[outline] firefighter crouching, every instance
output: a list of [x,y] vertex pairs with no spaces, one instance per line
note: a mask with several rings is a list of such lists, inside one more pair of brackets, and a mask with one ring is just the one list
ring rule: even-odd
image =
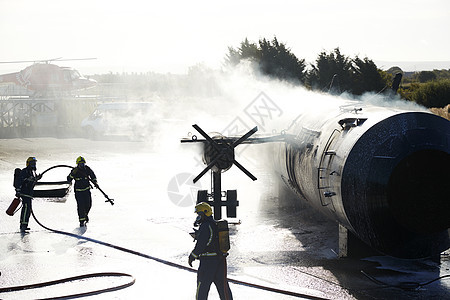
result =
[[227,279],[226,258],[229,247],[229,239],[228,242],[228,249],[224,250],[219,244],[219,229],[218,225],[212,216],[212,210],[210,205],[204,201],[195,205],[195,212],[197,216],[194,226],[200,225],[199,229],[195,231],[195,238],[197,241],[195,247],[189,256],[188,263],[192,268],[192,263],[195,259],[199,259],[200,263],[197,274],[197,284],[196,299],[199,300],[207,299],[211,283],[215,284],[221,300],[232,300],[232,294]]
[[29,157],[26,161],[26,167],[19,172],[17,177],[18,181],[16,183],[16,177],[15,180],[14,185],[16,189],[16,197],[20,197],[22,200],[22,206],[20,218],[20,231],[23,232],[29,230],[28,225],[29,220],[31,213],[32,207],[33,191],[37,181],[41,179],[41,175],[36,175],[36,163],[37,161],[35,157]]
[[89,220],[88,215],[92,205],[92,201],[90,189],[91,189],[90,180],[98,187],[96,176],[92,169],[86,165],[86,160],[80,156],[76,159],[77,167],[73,168],[71,172],[67,177],[67,181],[72,182],[70,181],[75,180],[74,188],[75,192],[75,196],[77,203],[77,211],[80,223],[80,227],[84,227]]

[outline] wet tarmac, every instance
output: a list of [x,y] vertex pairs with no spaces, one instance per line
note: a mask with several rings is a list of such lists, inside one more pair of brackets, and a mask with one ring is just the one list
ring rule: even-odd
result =
[[[98,190],[93,190],[93,204],[88,225],[83,229],[79,228],[73,191],[64,199],[34,199],[33,206],[35,217],[46,227],[80,236],[86,239],[56,233],[43,228],[31,218],[29,234],[19,234],[19,212],[12,217],[2,213],[0,220],[0,288],[50,281],[79,275],[103,272],[118,272],[131,275],[136,281],[130,287],[89,297],[93,299],[195,299],[196,274],[179,267],[158,262],[154,258],[187,267],[187,258],[194,245],[190,234],[194,218],[192,197],[173,197],[194,194],[198,187],[174,182],[183,173],[197,175],[203,168],[195,151],[179,145],[176,139],[165,148],[142,141],[111,140],[95,141],[80,139],[31,138],[0,140],[0,210],[5,211],[14,197],[13,178],[14,168],[23,167],[28,156],[37,156],[38,173],[58,164],[75,165],[75,158],[82,154],[97,176],[101,187],[116,203],[111,206]],[[249,149],[239,157],[239,162],[259,178],[255,183],[234,167],[223,175],[223,189],[237,189],[240,203],[238,210],[239,224],[230,226],[232,243],[228,263],[229,278],[276,289],[326,299],[443,299],[450,295],[450,252],[443,253],[439,262],[428,260],[401,260],[383,256],[372,256],[359,259],[337,258],[337,225],[316,214],[307,207],[287,205],[278,199],[276,185],[265,170],[261,168]],[[131,276],[90,278],[31,290],[0,293],[0,299],[41,299],[87,292],[128,284]],[[230,283],[234,299],[297,299],[301,298],[238,284]],[[66,168],[59,168],[44,174],[43,181],[63,180],[70,170]],[[209,188],[209,177],[205,176],[200,183],[203,189]],[[218,299],[218,294],[212,286],[209,299]],[[133,254],[119,248],[131,250],[142,255]]]

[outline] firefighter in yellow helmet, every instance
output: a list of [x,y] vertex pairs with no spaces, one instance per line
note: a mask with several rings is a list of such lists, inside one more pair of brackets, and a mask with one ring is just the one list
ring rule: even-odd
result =
[[16,189],[16,196],[22,198],[22,206],[20,218],[20,230],[22,233],[30,229],[28,226],[29,218],[31,214],[32,207],[33,191],[37,181],[41,178],[41,175],[37,175],[36,172],[37,169],[36,166],[37,159],[34,157],[29,157],[26,161],[26,167],[20,171],[18,183]]
[[98,186],[96,176],[92,169],[86,165],[86,160],[81,155],[76,159],[77,167],[73,168],[71,172],[67,177],[68,182],[75,180],[74,188],[75,192],[75,196],[77,203],[77,211],[80,223],[80,227],[84,227],[89,220],[88,214],[92,206],[92,201],[90,189],[92,188],[90,184],[90,179],[97,188]]
[[210,287],[214,281],[221,300],[232,300],[232,294],[226,279],[226,268],[225,259],[219,248],[219,241],[217,224],[213,218],[211,206],[205,202],[200,202],[195,207],[195,212],[197,216],[194,226],[199,226],[195,233],[196,244],[189,256],[188,263],[192,268],[192,263],[195,259],[199,259],[200,263],[197,274],[197,284],[196,299],[199,300],[207,299]]

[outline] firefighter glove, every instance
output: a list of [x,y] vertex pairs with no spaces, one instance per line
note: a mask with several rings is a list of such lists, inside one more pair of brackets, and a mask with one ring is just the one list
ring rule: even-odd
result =
[[193,255],[191,255],[193,254],[189,255],[188,262],[189,266],[192,267],[192,263],[195,259]]

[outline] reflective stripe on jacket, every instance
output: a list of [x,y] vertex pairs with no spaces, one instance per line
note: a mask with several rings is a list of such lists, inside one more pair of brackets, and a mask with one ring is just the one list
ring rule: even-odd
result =
[[77,192],[85,191],[90,189],[91,187],[89,179],[90,179],[94,182],[96,182],[96,178],[95,174],[92,170],[91,168],[86,165],[84,169],[77,167],[73,169],[72,169],[71,173],[67,176],[67,180],[70,181],[75,180],[74,189]]
[[206,218],[201,224],[196,234],[197,243],[191,254],[194,258],[198,259],[200,257],[212,256],[216,256],[219,250],[218,232],[216,224],[212,216]]
[[37,181],[37,176],[35,172],[28,167],[22,169],[19,176],[19,184],[20,188],[16,191],[20,193],[20,196],[28,197],[29,198],[33,198],[33,193],[34,187]]

